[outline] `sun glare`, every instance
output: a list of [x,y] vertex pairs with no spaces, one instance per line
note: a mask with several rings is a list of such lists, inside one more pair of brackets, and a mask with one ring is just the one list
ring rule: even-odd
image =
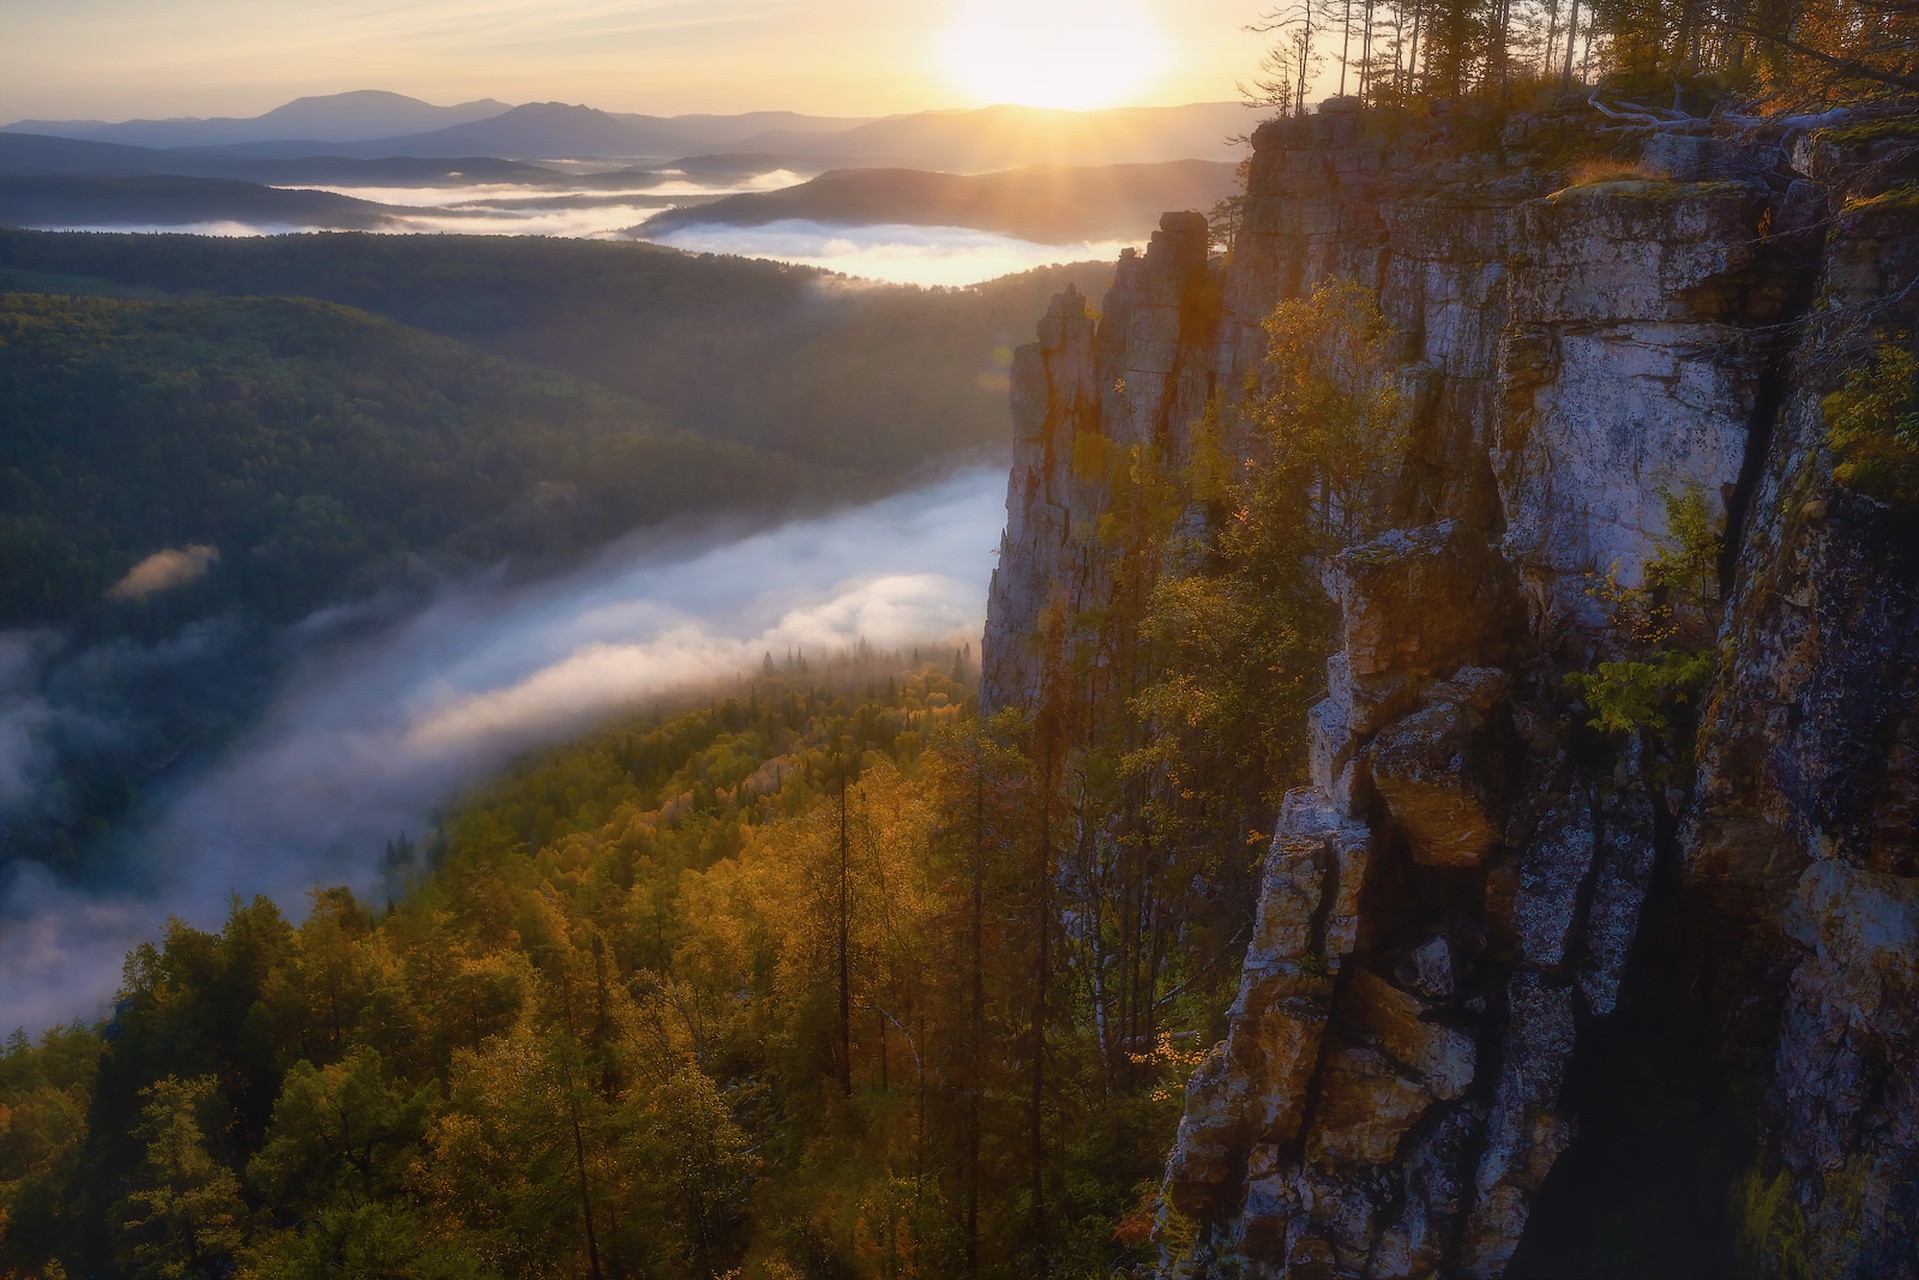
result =
[[957,13],[940,34],[939,58],[957,86],[980,102],[1085,110],[1124,104],[1163,71],[1167,60],[1163,34],[1142,0],[962,0]]

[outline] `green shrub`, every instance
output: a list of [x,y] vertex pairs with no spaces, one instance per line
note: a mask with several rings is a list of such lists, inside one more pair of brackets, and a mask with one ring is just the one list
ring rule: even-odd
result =
[[1568,675],[1567,686],[1586,706],[1591,714],[1588,725],[1603,732],[1621,734],[1649,731],[1663,735],[1673,731],[1675,709],[1694,702],[1712,675],[1713,655],[1708,651],[1660,650],[1644,661],[1621,660],[1599,663],[1594,673]]
[[1906,334],[1883,339],[1869,361],[1847,373],[1841,388],[1821,400],[1827,444],[1835,454],[1834,478],[1843,486],[1878,501],[1902,505],[1919,504],[1919,366]]

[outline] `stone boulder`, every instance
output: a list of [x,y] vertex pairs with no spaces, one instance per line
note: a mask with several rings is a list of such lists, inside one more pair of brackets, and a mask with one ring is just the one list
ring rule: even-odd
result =
[[1472,1035],[1439,1021],[1439,1005],[1393,985],[1368,969],[1355,970],[1347,1000],[1360,1026],[1392,1060],[1411,1072],[1424,1088],[1436,1098],[1451,1101],[1464,1096],[1475,1074],[1476,1048]]
[[1372,851],[1371,830],[1342,816],[1323,794],[1305,789],[1287,796],[1266,861],[1254,931],[1243,964],[1239,996],[1228,1015],[1228,1037],[1213,1049],[1189,1081],[1185,1113],[1167,1166],[1162,1196],[1182,1213],[1203,1217],[1231,1206],[1242,1191],[1248,1152],[1254,1143],[1298,1145],[1338,974],[1357,941],[1360,897]]
[[1376,1165],[1394,1159],[1401,1139],[1433,1103],[1434,1096],[1375,1049],[1351,1047],[1336,1052],[1321,1070],[1321,1091],[1308,1155],[1348,1165]]
[[1513,775],[1511,726],[1498,715],[1507,682],[1500,673],[1474,668],[1428,691],[1428,706],[1380,731],[1367,755],[1371,785],[1406,832],[1416,861],[1436,867],[1478,866],[1500,839],[1504,796]]
[[1516,938],[1523,963],[1539,969],[1558,969],[1567,963],[1575,941],[1581,893],[1590,875],[1598,848],[1589,792],[1575,787],[1545,814],[1518,865],[1518,885],[1508,913],[1492,912],[1494,923],[1505,926]]
[[1503,559],[1475,532],[1457,520],[1415,529],[1394,531],[1342,553],[1333,561],[1329,586],[1340,607],[1344,632],[1344,654],[1354,681],[1367,682],[1383,677],[1445,675],[1466,666],[1498,666],[1510,653],[1516,637],[1524,634],[1524,614],[1514,577]]

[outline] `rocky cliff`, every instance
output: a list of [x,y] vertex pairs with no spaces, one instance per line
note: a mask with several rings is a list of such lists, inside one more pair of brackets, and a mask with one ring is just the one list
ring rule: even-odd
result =
[[[1255,395],[1265,373],[1264,315],[1332,275],[1368,284],[1396,330],[1415,423],[1410,460],[1381,486],[1385,533],[1321,566],[1341,624],[1310,726],[1310,776],[1278,814],[1228,1032],[1194,1074],[1163,1186],[1163,1271],[1195,1276],[1919,1275],[1919,611],[1919,538],[1912,513],[1837,483],[1821,403],[1881,334],[1912,327],[1919,254],[1907,147],[1854,130],[1647,137],[1641,176],[1569,186],[1561,156],[1593,123],[1571,112],[1511,120],[1496,140],[1447,121],[1391,125],[1351,112],[1272,122],[1258,130],[1242,223],[1230,255],[1211,255],[1203,218],[1169,214],[1144,255],[1124,257],[1097,320],[1079,295],[1059,296],[1014,366],[1015,461],[985,640],[984,701],[1035,706],[1048,692],[1046,628],[1087,626],[1113,588],[1094,532],[1113,494],[1073,457],[1082,437],[1145,445],[1176,467],[1211,399]],[[1726,550],[1692,618],[1712,674],[1694,735],[1591,732],[1565,677],[1633,651],[1621,606],[1672,542],[1673,494],[1692,493]],[[1074,673],[1071,697],[1107,716],[1098,664]]]

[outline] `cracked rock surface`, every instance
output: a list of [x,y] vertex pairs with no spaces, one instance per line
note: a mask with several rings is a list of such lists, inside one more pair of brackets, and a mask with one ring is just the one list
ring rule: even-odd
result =
[[[1097,320],[1081,296],[1059,297],[1015,365],[1016,454],[987,628],[981,700],[987,708],[1036,702],[1041,674],[1031,637],[1055,603],[1094,612],[1112,591],[1094,541],[1112,495],[1072,468],[1076,436],[1156,446],[1177,466],[1214,393],[1237,394],[1262,368],[1261,320],[1277,303],[1342,274],[1371,286],[1404,342],[1403,372],[1418,407],[1413,477],[1391,501],[1395,528],[1323,566],[1341,637],[1308,724],[1309,775],[1276,817],[1238,990],[1221,1038],[1194,1073],[1165,1174],[1161,1212],[1190,1219],[1192,1245],[1162,1255],[1166,1276],[1269,1278],[1588,1275],[1584,1254],[1552,1250],[1618,1182],[1672,1176],[1629,1157],[1664,1121],[1603,1064],[1640,1063],[1656,1089],[1669,1036],[1708,1042],[1692,1083],[1736,1121],[1739,1178],[1700,1194],[1721,1207],[1747,1186],[1774,1187],[1808,1275],[1919,1278],[1919,596],[1919,527],[1833,483],[1819,401],[1861,349],[1856,317],[1913,328],[1919,240],[1912,201],[1866,201],[1886,167],[1825,136],[1658,139],[1652,159],[1676,180],[1554,189],[1546,162],[1524,145],[1474,153],[1437,123],[1384,131],[1346,112],[1272,122],[1256,131],[1244,225],[1228,258],[1209,257],[1204,219],[1169,214],[1144,255],[1124,258]],[[1715,672],[1692,760],[1634,738],[1574,751],[1578,717],[1563,678],[1622,651],[1621,620],[1597,580],[1633,588],[1668,537],[1668,495],[1692,491],[1729,542]],[[1581,1125],[1590,1108],[1645,1122],[1644,1134]],[[1549,119],[1509,127],[1509,138],[1550,133]]]

